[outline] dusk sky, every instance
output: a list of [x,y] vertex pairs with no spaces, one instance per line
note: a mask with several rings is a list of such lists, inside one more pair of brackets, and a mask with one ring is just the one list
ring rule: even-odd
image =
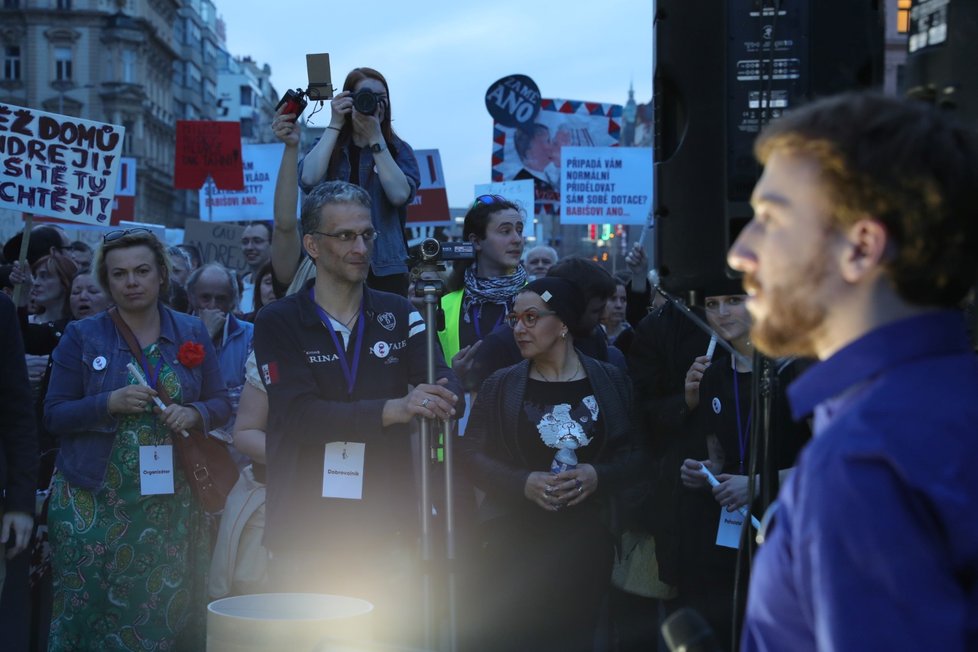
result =
[[[512,74],[526,74],[538,84],[542,97],[624,104],[630,82],[639,103],[650,101],[652,82],[652,2],[648,0],[606,0],[596,3],[514,0],[464,2],[441,0],[312,3],[298,0],[215,0],[227,27],[227,44],[231,53],[271,65],[273,84],[278,92],[307,84],[305,53],[330,53],[333,86],[339,89],[349,70],[360,65],[376,68],[389,80],[394,130],[415,149],[440,149],[451,206],[464,206],[471,202],[474,184],[490,181],[492,121],[483,102],[487,88],[497,79]],[[322,127],[329,122],[328,106],[311,120]]]

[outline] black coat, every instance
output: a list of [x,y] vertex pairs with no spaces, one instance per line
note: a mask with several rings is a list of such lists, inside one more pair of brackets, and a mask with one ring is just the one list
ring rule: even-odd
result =
[[[524,401],[530,362],[525,360],[517,364],[495,372],[484,383],[473,406],[465,435],[459,441],[460,459],[473,483],[487,493],[480,510],[480,520],[484,521],[518,511],[537,508],[524,496],[524,487],[530,472],[544,470],[529,468],[517,439],[519,414]],[[593,464],[598,477],[598,486],[594,497],[604,502],[609,514],[609,527],[615,532],[618,528],[616,514],[619,495],[637,475],[642,463],[642,456],[636,446],[631,423],[632,387],[626,375],[613,365],[579,354],[600,410],[604,442]]]
[[0,294],[0,341],[4,342],[0,350],[0,418],[0,490],[5,491],[4,510],[34,514],[34,495],[37,482],[38,462],[38,448],[35,418],[32,409],[32,402],[26,367],[24,346],[18,324],[18,318],[12,302],[4,295]]

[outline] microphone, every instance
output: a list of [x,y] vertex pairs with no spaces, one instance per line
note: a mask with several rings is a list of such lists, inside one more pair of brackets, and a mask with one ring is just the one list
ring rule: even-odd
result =
[[689,608],[682,608],[666,618],[661,627],[662,633],[669,650],[673,652],[722,652],[722,649],[716,639],[713,630],[698,612]]

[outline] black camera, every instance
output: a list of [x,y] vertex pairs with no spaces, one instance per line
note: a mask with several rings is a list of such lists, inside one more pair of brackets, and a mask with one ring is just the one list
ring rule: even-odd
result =
[[294,90],[289,88],[276,107],[276,112],[285,105],[286,109],[281,113],[285,114],[294,113],[297,119],[307,105],[306,94],[300,87]]
[[362,114],[369,115],[374,115],[380,102],[382,101],[383,95],[372,91],[363,87],[352,96],[353,104],[355,110]]
[[475,260],[475,253],[474,244],[470,242],[450,242],[442,243],[433,238],[426,238],[420,245],[421,258],[423,262],[455,261],[456,260]]

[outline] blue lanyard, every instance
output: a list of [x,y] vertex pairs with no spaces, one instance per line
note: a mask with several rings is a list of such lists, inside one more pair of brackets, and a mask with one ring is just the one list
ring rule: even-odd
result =
[[352,366],[348,361],[345,350],[332,324],[332,320],[323,308],[316,303],[313,288],[309,288],[309,297],[318,312],[321,319],[331,336],[335,346],[343,374],[347,382],[348,395],[352,396],[357,377],[364,332],[363,297],[360,304],[356,340],[354,346]]
[[733,383],[737,426],[739,453],[739,472],[742,476],[745,473],[744,462],[746,446],[750,432],[752,417],[753,405],[748,414],[746,426],[742,428],[742,422],[739,398],[739,387],[738,376],[736,368],[736,364],[734,361],[733,372]]
[[[476,341],[481,341],[484,337],[481,330],[481,320],[482,304],[478,304],[470,307],[470,317],[474,325],[477,339]],[[493,326],[494,329],[501,324],[507,311],[507,304],[501,304],[504,308]]]
[[146,381],[150,388],[156,390],[163,360],[162,355],[158,358],[154,368],[150,369],[148,358],[144,353],[139,361],[144,373]]

